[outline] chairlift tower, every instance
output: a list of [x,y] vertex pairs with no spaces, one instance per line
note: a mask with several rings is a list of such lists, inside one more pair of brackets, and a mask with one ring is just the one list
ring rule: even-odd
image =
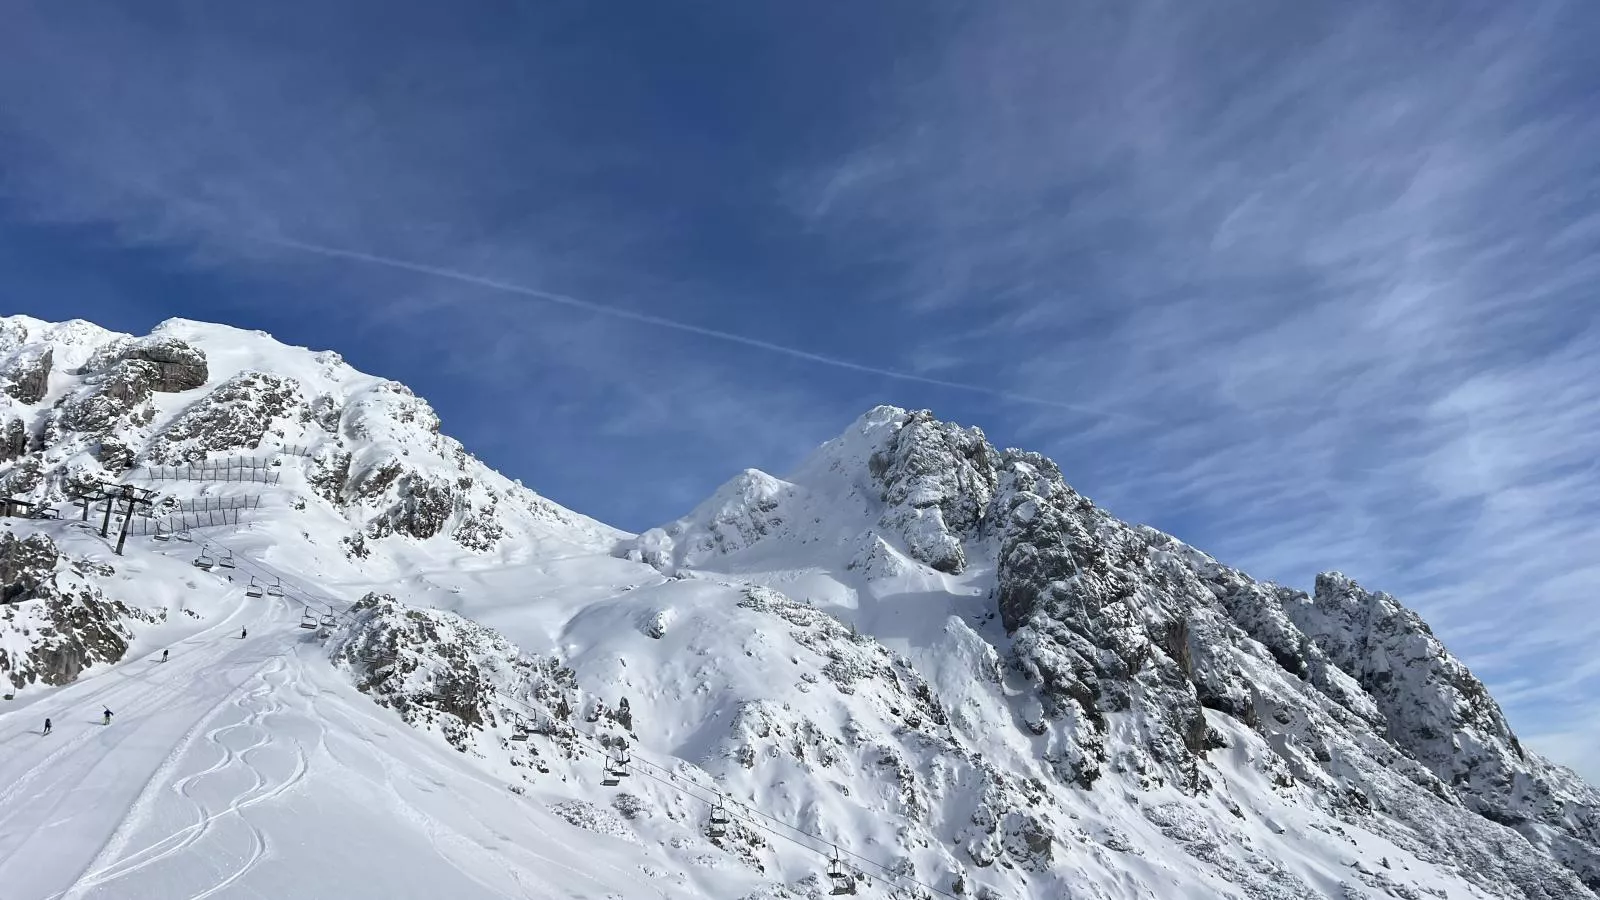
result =
[[75,498],[83,507],[83,520],[87,520],[89,506],[96,502],[103,502],[105,507],[100,534],[101,538],[108,538],[111,515],[118,504],[125,505],[114,552],[122,556],[135,508],[140,505],[150,506],[155,493],[153,489],[140,488],[130,484],[121,484],[102,480],[95,483],[100,495],[94,496],[86,492]]

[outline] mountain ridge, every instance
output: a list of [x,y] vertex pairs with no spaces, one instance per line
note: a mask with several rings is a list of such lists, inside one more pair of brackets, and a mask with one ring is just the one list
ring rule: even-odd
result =
[[[1398,599],[1325,572],[1310,593],[1255,579],[1156,529],[1122,523],[1074,490],[1044,455],[992,446],[982,431],[890,406],[875,407],[782,478],[746,469],[680,519],[632,536],[554,504],[474,460],[407,387],[352,370],[336,353],[284,347],[262,333],[173,319],[143,337],[13,316],[0,321],[0,489],[68,512],[67,497],[94,480],[132,481],[159,489],[152,519],[213,536],[261,568],[270,564],[358,611],[330,636],[327,660],[377,703],[479,767],[601,829],[659,840],[684,892],[713,870],[778,880],[769,896],[814,896],[823,883],[777,841],[713,839],[700,816],[660,785],[630,788],[620,817],[583,806],[584,757],[558,765],[560,786],[539,778],[487,683],[570,698],[571,716],[616,724],[608,741],[663,760],[834,845],[872,856],[901,879],[973,896],[1471,896],[1583,899],[1600,889],[1600,793],[1522,746],[1487,690]],[[180,605],[154,609],[118,579],[142,560],[106,556],[86,531],[50,521],[17,524],[42,536],[0,545],[0,570],[27,571],[40,594],[17,605],[0,667],[29,696],[70,650],[38,639],[37,621],[71,632],[73,610],[91,611],[71,679],[117,670]],[[254,497],[248,517],[195,520],[189,509]],[[208,604],[181,608],[208,620],[244,598],[230,579]],[[266,484],[204,479],[247,463],[269,474]],[[172,555],[154,531],[138,535],[133,554]],[[152,565],[168,598],[185,595],[169,564]],[[574,744],[543,735],[545,753],[574,755]]]

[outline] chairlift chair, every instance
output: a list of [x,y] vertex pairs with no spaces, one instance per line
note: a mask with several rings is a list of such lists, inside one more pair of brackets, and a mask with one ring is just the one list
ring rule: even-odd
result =
[[530,731],[526,726],[520,723],[514,726],[510,740],[514,742],[525,742],[529,740],[530,736]]
[[715,838],[726,836],[730,818],[720,797],[711,810],[708,818],[707,831],[708,836]]
[[235,562],[231,550],[224,550],[223,555],[218,558],[218,565],[224,568],[235,569]]
[[259,598],[263,596],[263,587],[257,584],[256,579],[252,576],[249,584],[245,590],[246,597]]
[[318,622],[315,616],[307,608],[303,613],[298,626],[303,629],[314,629],[318,627]]
[[337,621],[331,610],[322,616],[319,623],[322,628],[331,628],[337,626]]
[[831,895],[853,895],[857,893],[857,881],[854,871],[840,860],[836,852],[830,862],[827,875],[832,882]]
[[613,787],[620,784],[620,780],[629,774],[627,767],[629,761],[625,749],[621,754],[614,756],[608,755],[604,770],[605,774],[600,783],[604,786]]
[[193,562],[194,566],[200,569],[209,571],[215,566],[215,560],[210,557],[203,548]]
[[281,597],[284,595],[280,577],[274,577],[274,583],[265,586],[265,595],[275,597]]
[[170,541],[172,537],[170,530],[166,529],[158,523],[152,535],[153,539],[158,541],[165,542]]
[[183,528],[174,532],[174,536],[181,542],[193,542],[193,537],[188,528]]

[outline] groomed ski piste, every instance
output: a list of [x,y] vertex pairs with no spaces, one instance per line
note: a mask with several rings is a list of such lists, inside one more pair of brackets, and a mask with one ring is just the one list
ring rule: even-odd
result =
[[[297,627],[304,611],[292,598],[245,597],[242,578],[193,570],[183,544],[162,553],[132,550],[123,559],[84,551],[93,541],[56,532],[66,549],[116,560],[120,577],[142,585],[184,585],[186,595],[147,598],[147,606],[167,605],[170,623],[143,632],[126,660],[60,688],[25,692],[0,713],[0,896],[12,900],[71,898],[337,897],[350,899],[406,897],[668,897],[737,896],[746,885],[726,884],[729,895],[652,882],[647,873],[650,854],[634,843],[575,827],[377,706],[329,664],[318,633]],[[101,724],[103,709],[114,712],[112,725]],[[53,733],[41,734],[45,717],[52,719]]]

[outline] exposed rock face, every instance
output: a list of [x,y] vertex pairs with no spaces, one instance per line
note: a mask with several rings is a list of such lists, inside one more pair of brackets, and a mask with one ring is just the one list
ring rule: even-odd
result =
[[62,439],[62,430],[80,432],[95,436],[108,436],[120,430],[126,430],[149,424],[156,413],[151,399],[155,374],[153,364],[123,360],[90,377],[86,389],[64,399],[58,407],[56,418],[46,439],[52,441]]
[[[1120,523],[1067,485],[1054,463],[1034,453],[994,449],[975,431],[933,421],[929,414],[879,408],[815,454],[790,481],[748,471],[683,520],[642,535],[627,552],[668,572],[686,566],[718,567],[718,557],[782,541],[797,555],[818,558],[818,544],[839,548],[826,563],[867,582],[908,577],[919,562],[935,572],[959,573],[977,564],[993,571],[993,606],[1008,634],[1004,662],[1031,684],[1031,698],[1017,702],[1017,721],[1042,742],[1050,771],[1060,782],[1095,791],[1109,774],[1147,789],[1169,784],[1199,798],[1215,790],[1211,753],[1242,741],[1271,748],[1257,765],[1280,790],[1304,790],[1333,814],[1433,859],[1454,860],[1491,894],[1529,897],[1587,897],[1599,885],[1600,793],[1523,750],[1484,688],[1414,614],[1386,595],[1368,593],[1335,573],[1320,577],[1314,596],[1250,578],[1156,530]],[[1025,820],[1006,825],[999,811],[967,851],[972,860],[993,860],[996,846],[1033,848],[1041,866],[1049,860],[1039,839],[1051,829]],[[1151,820],[1187,851],[1216,854],[1215,839],[1198,831],[1186,807],[1150,808]],[[1279,896],[1279,870],[1241,851],[1230,871],[1246,896]],[[1307,885],[1287,885],[1294,896],[1315,892]]]
[[931,412],[911,413],[885,447],[872,455],[870,464],[873,473],[882,484],[882,498],[887,507],[880,521],[885,529],[904,536],[910,555],[940,571],[957,573],[967,566],[961,535],[973,533],[987,513],[996,485],[995,454],[978,428],[963,428],[934,420]]
[[0,601],[11,602],[36,595],[44,585],[51,583],[60,558],[54,543],[45,535],[33,535],[21,540],[7,531],[0,535]]
[[307,409],[297,383],[288,378],[261,372],[247,371],[231,377],[189,408],[161,432],[149,453],[153,462],[169,464],[203,460],[213,453],[258,450],[270,430],[285,420],[297,417]]
[[151,390],[169,393],[186,391],[205,386],[209,376],[206,356],[202,350],[176,338],[161,336],[138,341],[124,352],[123,359],[139,365],[140,370],[148,374],[148,382]]
[[0,462],[6,462],[20,458],[28,451],[28,436],[26,424],[19,418],[13,418],[6,422],[3,433],[0,433]]
[[120,338],[98,348],[84,368],[91,389],[65,399],[59,411],[58,426],[67,430],[107,435],[127,427],[149,424],[155,413],[151,398],[154,392],[181,392],[205,385],[208,371],[203,352],[176,338],[156,336],[143,339]]
[[[579,691],[573,671],[553,659],[529,656],[491,629],[444,611],[409,608],[387,595],[369,594],[354,606],[328,646],[331,660],[350,671],[358,688],[420,730],[435,732],[462,753],[502,758],[514,766],[532,769],[542,743],[545,756],[571,759],[589,752],[570,727],[582,715],[606,741],[623,747],[630,743],[630,721]],[[511,742],[511,734],[522,727],[543,738],[539,743]],[[625,700],[619,710],[628,713]]]
[[1595,890],[1600,890],[1600,809],[1583,803],[1548,765],[1526,753],[1484,685],[1438,641],[1423,619],[1388,594],[1369,592],[1338,572],[1319,575],[1312,599],[1290,605],[1290,616],[1340,670],[1350,675],[1375,702],[1392,741],[1457,791],[1467,806],[1488,819],[1517,829],[1535,841],[1553,832],[1560,836],[1551,849]]
[[40,402],[48,394],[49,378],[53,363],[53,348],[45,347],[41,351],[19,354],[7,368],[3,375],[5,393],[21,403],[31,405]]
[[[301,481],[348,523],[351,558],[385,540],[446,540],[477,553],[486,553],[519,536],[568,529],[610,549],[619,533],[559,507],[485,467],[454,440],[441,434],[438,415],[404,385],[358,373],[334,353],[285,347],[263,333],[179,320],[166,322],[145,338],[114,334],[84,322],[48,323],[22,317],[0,317],[0,391],[50,404],[36,409],[0,394],[0,491],[56,503],[99,481],[141,477],[136,469],[204,463],[214,469],[271,467],[274,482],[290,472],[286,485]],[[31,373],[53,371],[53,387],[47,396],[32,388]],[[208,359],[205,347],[227,348]]]
[[135,617],[148,618],[119,602],[105,598],[86,576],[94,573],[92,564],[71,562],[63,557],[49,538],[38,534],[21,540],[8,533],[0,535],[0,587],[6,604],[0,619],[0,632],[13,632],[12,639],[0,641],[0,645],[13,647],[11,654],[0,648],[0,672],[17,688],[30,684],[62,685],[73,681],[90,665],[119,662],[126,654],[130,635],[124,620]]

